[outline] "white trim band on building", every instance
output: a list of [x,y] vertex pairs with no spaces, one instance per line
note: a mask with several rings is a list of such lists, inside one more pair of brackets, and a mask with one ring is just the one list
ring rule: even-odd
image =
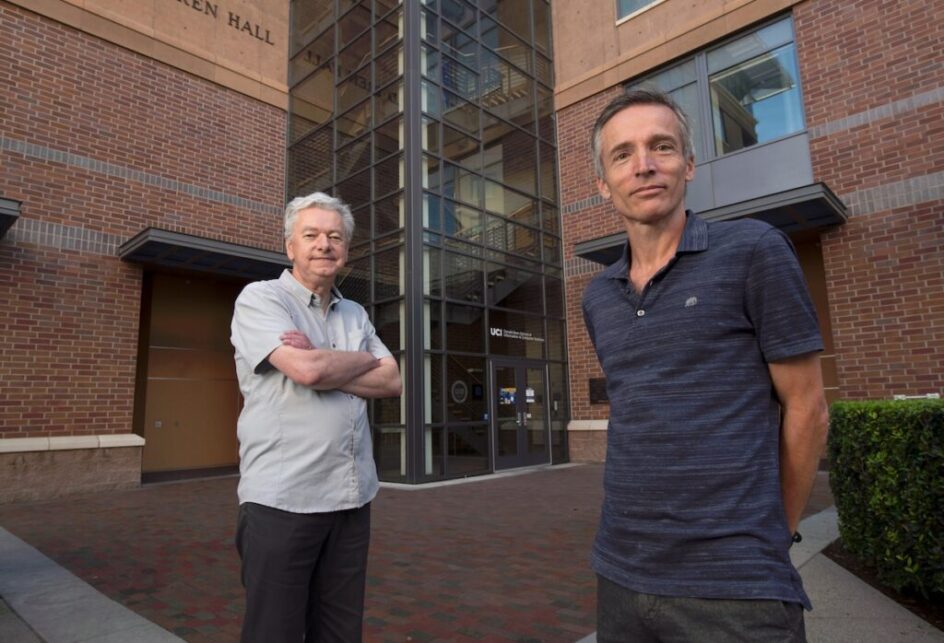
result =
[[608,420],[573,420],[568,423],[568,431],[606,431],[608,427]]
[[68,450],[128,447],[144,447],[145,439],[137,434],[105,434],[103,435],[40,437],[30,438],[12,438],[0,439],[0,453],[11,453]]

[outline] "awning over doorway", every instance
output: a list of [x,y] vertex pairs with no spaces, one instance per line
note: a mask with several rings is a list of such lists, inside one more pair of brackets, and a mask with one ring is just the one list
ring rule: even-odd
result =
[[19,217],[20,213],[21,202],[0,197],[0,240],[4,237],[6,233],[13,225]]
[[285,254],[191,235],[152,228],[146,228],[120,246],[118,254],[124,260],[149,266],[210,273],[254,280],[275,278],[290,264]]
[[[752,218],[765,221],[790,235],[816,231],[845,223],[847,219],[846,207],[836,195],[823,182],[809,185],[697,213],[706,221],[721,221],[742,218]],[[620,257],[626,240],[626,234],[622,232],[575,244],[575,255],[608,266]]]

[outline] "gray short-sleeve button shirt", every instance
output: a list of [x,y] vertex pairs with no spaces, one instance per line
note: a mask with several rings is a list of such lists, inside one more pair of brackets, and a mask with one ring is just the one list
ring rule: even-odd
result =
[[379,488],[364,399],[335,390],[319,391],[297,384],[269,364],[268,355],[282,344],[278,335],[294,328],[306,334],[315,349],[367,351],[379,359],[392,355],[377,336],[364,308],[345,298],[334,288],[328,313],[323,314],[318,297],[302,285],[286,269],[279,279],[252,283],[237,298],[231,329],[238,381],[245,401],[238,422],[241,479],[238,487],[239,503],[253,502],[295,513],[315,513],[357,508],[372,500]]

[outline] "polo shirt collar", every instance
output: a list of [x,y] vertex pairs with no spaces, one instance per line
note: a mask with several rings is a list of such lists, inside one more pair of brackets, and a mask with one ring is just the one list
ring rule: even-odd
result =
[[[287,291],[299,300],[303,306],[310,307],[320,307],[321,303],[319,296],[313,293],[306,287],[296,280],[289,269],[284,269],[279,278],[280,283],[285,287]],[[331,293],[332,298],[330,304],[332,307],[344,298],[336,286],[332,286]]]
[[[676,251],[676,255],[687,253],[701,252],[708,249],[708,228],[707,223],[690,210],[686,210],[686,224],[683,233]],[[626,280],[629,267],[629,243],[627,239],[623,246],[621,258],[603,271],[607,277]]]

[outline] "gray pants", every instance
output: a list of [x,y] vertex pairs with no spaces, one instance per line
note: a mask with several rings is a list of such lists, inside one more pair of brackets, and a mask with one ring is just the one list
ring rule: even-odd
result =
[[598,575],[597,638],[598,643],[688,643],[765,642],[802,643],[806,642],[803,609],[800,604],[771,600],[744,600],[706,599],[652,595],[634,592]]
[[253,503],[244,503],[240,507],[236,538],[236,546],[242,560],[242,580],[246,590],[246,606],[241,639],[244,643],[356,642],[361,640],[367,561],[370,531],[370,504],[357,509],[315,514],[296,514]]

